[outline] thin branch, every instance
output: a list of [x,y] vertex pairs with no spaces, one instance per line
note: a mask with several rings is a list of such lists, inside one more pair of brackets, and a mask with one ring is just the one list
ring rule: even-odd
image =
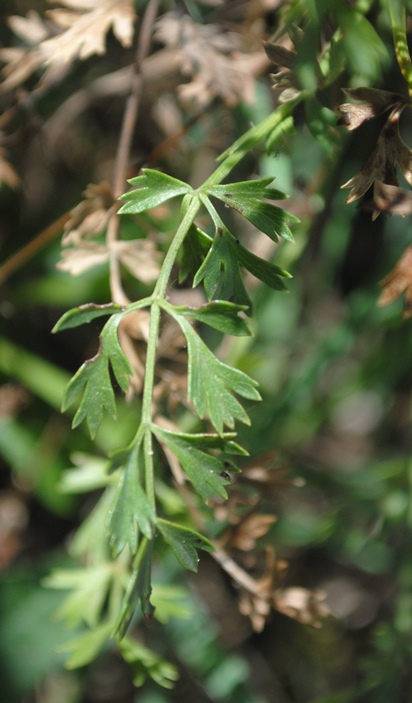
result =
[[[128,169],[132,139],[139,110],[143,81],[141,70],[142,64],[150,50],[152,28],[157,15],[159,0],[150,0],[141,24],[137,46],[133,77],[129,96],[127,100],[122,123],[114,168],[113,185],[113,193],[115,198],[119,197],[125,189],[126,174]],[[107,229],[106,240],[110,253],[110,279],[111,293],[113,301],[124,305],[130,302],[125,293],[122,285],[120,264],[114,249],[111,245],[118,239],[120,222],[118,216],[114,215],[110,220]]]
[[151,39],[152,35],[152,28],[158,12],[159,0],[150,0],[142,21],[136,53],[136,57],[130,95],[127,101],[123,118],[114,171],[113,186],[113,191],[116,198],[124,191],[125,183],[125,175],[127,172],[132,138],[138,114],[142,90],[143,80],[141,69],[144,60],[147,56],[150,50]]
[[226,551],[219,546],[214,541],[215,551],[210,553],[210,556],[215,560],[228,575],[232,577],[237,584],[253,595],[258,596],[262,596],[261,588],[256,580],[245,571],[228,555]]
[[116,212],[110,219],[107,226],[106,239],[109,251],[109,271],[110,285],[112,301],[123,305],[127,305],[131,302],[123,289],[120,263],[115,248],[110,246],[110,245],[117,241],[119,229],[119,217]]
[[62,229],[71,216],[70,210],[56,220],[25,245],[14,253],[4,262],[0,266],[0,284],[5,282],[12,274],[26,263],[45,246],[59,235]]
[[[261,585],[251,576],[220,546],[216,540],[211,540],[214,547],[214,551],[209,552],[209,556],[213,558],[220,566],[238,585],[251,594],[255,596],[262,597]],[[175,487],[181,495],[196,528],[200,533],[204,534],[206,530],[204,520],[201,512],[195,504],[193,500],[193,495],[187,487],[185,483],[181,484],[175,482]]]

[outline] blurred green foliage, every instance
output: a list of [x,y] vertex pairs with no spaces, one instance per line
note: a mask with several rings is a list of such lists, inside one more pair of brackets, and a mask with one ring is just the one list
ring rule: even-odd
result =
[[[158,568],[156,602],[161,622],[143,631],[140,655],[157,680],[175,681],[175,666],[181,676],[172,691],[161,690],[150,680],[136,691],[132,682],[142,676],[134,657],[131,669],[108,647],[96,661],[79,671],[63,670],[62,648],[68,637],[56,615],[66,594],[41,585],[51,568],[72,569],[65,545],[87,514],[94,518],[76,539],[90,539],[103,523],[92,513],[97,493],[85,498],[61,490],[70,480],[73,457],[101,457],[130,440],[139,410],[117,397],[117,421],[107,417],[94,442],[81,427],[72,433],[69,418],[59,413],[66,383],[82,361],[93,354],[101,326],[98,321],[65,335],[51,336],[50,330],[66,309],[87,302],[106,303],[110,297],[104,264],[77,278],[55,269],[60,247],[53,241],[2,284],[0,370],[3,391],[0,418],[0,679],[4,703],[168,703],[189,701],[240,703],[409,703],[412,698],[412,571],[410,553],[412,538],[412,480],[410,414],[412,341],[410,321],[401,321],[402,302],[378,309],[379,284],[409,243],[408,220],[381,215],[373,224],[369,213],[345,204],[340,185],[357,172],[370,154],[372,125],[350,134],[336,124],[334,113],[342,86],[368,85],[405,92],[394,56],[388,16],[379,2],[328,2],[286,2],[291,24],[312,8],[316,19],[302,41],[297,71],[301,87],[313,91],[317,78],[314,43],[332,10],[342,30],[324,62],[335,81],[329,87],[334,99],[325,107],[311,100],[295,116],[295,134],[285,134],[277,153],[253,153],[238,169],[240,178],[276,176],[275,187],[291,194],[288,206],[302,221],[293,231],[296,243],[282,243],[275,262],[293,274],[286,296],[248,279],[248,290],[253,300],[252,337],[237,337],[226,351],[225,360],[259,381],[263,402],[245,406],[253,424],[239,429],[239,438],[258,463],[263,453],[276,451],[296,485],[280,487],[274,503],[277,520],[264,540],[290,563],[285,584],[325,590],[333,616],[316,630],[275,612],[259,636],[237,609],[236,590],[211,559],[203,554],[198,575],[186,580],[167,553]],[[64,211],[77,203],[87,182],[107,176],[107,152],[116,139],[123,100],[95,104],[69,129],[73,155],[60,155],[52,166],[39,158],[32,131],[75,87],[88,85],[101,69],[94,57],[26,114],[27,126],[14,158],[31,189],[17,194],[5,186],[0,192],[4,235],[3,260]],[[240,104],[231,110],[217,103],[187,132],[181,156],[165,156],[160,165],[174,176],[189,180],[203,158],[207,164],[212,143],[214,156],[273,111],[275,98],[267,74],[259,79],[254,105]],[[181,497],[163,484],[159,489],[166,516],[183,515]],[[150,120],[137,139],[136,152],[150,153],[159,128]],[[8,2],[5,16],[42,8],[42,2]],[[114,43],[105,57],[105,71],[116,70],[124,61]],[[172,207],[160,225],[162,247],[179,214]],[[145,294],[145,286],[129,277],[129,295],[136,298]],[[265,37],[278,26],[277,12],[265,14]],[[191,2],[192,10],[209,22],[209,6]],[[88,487],[99,491],[98,465]],[[10,45],[10,32],[2,26],[4,46]],[[240,234],[249,242],[256,236],[245,228]],[[405,119],[404,139],[412,139]],[[74,637],[85,636],[80,626]],[[148,227],[159,226],[148,218]]]

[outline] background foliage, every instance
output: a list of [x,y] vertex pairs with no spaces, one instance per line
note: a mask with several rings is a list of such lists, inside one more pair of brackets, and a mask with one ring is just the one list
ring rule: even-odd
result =
[[[350,108],[339,115],[338,105],[354,101],[342,88],[376,87],[403,96],[400,130],[404,142],[411,143],[408,97],[408,55],[403,44],[401,3],[370,2],[192,2],[176,6],[142,2],[55,2],[67,15],[49,14],[49,3],[12,0],[2,3],[1,55],[3,66],[0,168],[2,226],[0,388],[0,539],[1,679],[5,701],[68,702],[263,701],[329,703],[409,701],[411,697],[411,485],[410,440],[411,342],[408,300],[409,267],[397,263],[409,245],[408,165],[398,177],[403,191],[392,200],[393,179],[376,192],[372,205],[347,204],[341,186],[361,173],[387,121],[372,101],[372,119],[351,130]],[[188,575],[165,545],[156,548],[153,597],[158,619],[145,626],[137,614],[119,650],[107,642],[113,626],[99,618],[119,603],[129,565],[124,550],[116,568],[109,568],[102,538],[110,496],[98,502],[107,483],[107,455],[128,444],[138,424],[147,321],[144,308],[121,340],[135,371],[133,398],[123,399],[125,362],[121,354],[115,363],[117,420],[105,415],[94,440],[83,423],[72,431],[70,412],[59,414],[67,383],[83,362],[95,355],[104,319],[85,312],[89,323],[51,336],[51,329],[70,307],[113,302],[114,320],[124,302],[149,296],[179,221],[180,201],[151,202],[155,209],[122,219],[122,238],[109,239],[108,214],[142,166],[158,169],[196,190],[215,169],[215,159],[253,126],[270,119],[276,109],[282,118],[264,144],[246,143],[246,157],[234,167],[229,182],[276,178],[270,186],[291,196],[278,204],[301,221],[290,226],[296,242],[275,243],[232,209],[213,205],[246,251],[291,273],[286,294],[246,273],[244,290],[237,282],[238,303],[253,302],[252,335],[223,337],[221,320],[238,332],[244,320],[231,308],[219,310],[213,328],[197,327],[218,359],[256,378],[263,401],[244,403],[252,424],[235,428],[250,457],[235,457],[243,470],[228,489],[229,501],[216,497],[206,510],[180,479],[184,438],[173,444],[166,424],[156,432],[168,441],[171,471],[160,459],[156,489],[163,516],[158,528],[186,567],[197,568],[196,538],[188,531],[184,551],[168,521],[200,531],[218,547],[214,553],[202,550],[198,573]],[[161,329],[155,399],[164,416],[187,433],[201,432],[186,405],[186,349],[181,335],[172,324]],[[195,230],[171,276],[166,305],[198,307],[206,301],[191,285],[191,262],[201,266],[207,240]],[[119,138],[133,63],[136,71],[132,86],[139,110],[126,173],[119,173]],[[122,504],[111,546],[118,552],[135,537]],[[383,278],[392,301],[389,273],[407,298],[378,306]],[[118,23],[107,22],[97,8],[118,9]],[[230,477],[226,464],[216,483],[222,497]],[[243,253],[242,265],[256,275],[256,260]],[[212,236],[204,210],[196,224]],[[127,458],[114,454],[112,469],[127,464]],[[188,347],[195,332],[184,317]],[[371,210],[394,212],[372,220]]]

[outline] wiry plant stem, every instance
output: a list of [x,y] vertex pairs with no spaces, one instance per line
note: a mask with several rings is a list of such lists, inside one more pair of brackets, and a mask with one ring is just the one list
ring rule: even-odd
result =
[[406,10],[404,0],[387,0],[386,3],[391,22],[395,52],[400,70],[408,85],[409,96],[412,100],[412,63],[407,41],[406,30]]
[[261,122],[253,126],[243,135],[226,151],[220,157],[221,163],[206,181],[200,189],[221,183],[230,172],[245,156],[274,130],[284,119],[290,115],[297,103],[301,101],[302,97],[300,95],[298,98],[282,105]]
[[[201,206],[201,199],[195,192],[184,204],[184,214],[179,227],[170,245],[162,265],[158,280],[152,295],[149,335],[148,340],[143,394],[142,417],[142,423],[145,428],[145,478],[147,495],[150,502],[155,507],[153,452],[151,431],[152,419],[152,404],[155,374],[156,351],[160,322],[160,312],[159,300],[164,299],[172,270],[176,258],[184,240]],[[213,173],[198,190],[199,194],[206,187],[220,183],[239,161],[255,146],[289,115],[295,103],[282,106],[259,124],[253,127],[225,153],[225,158]]]
[[150,50],[152,31],[153,25],[158,12],[159,0],[150,0],[147,7],[142,21],[138,39],[131,89],[125,108],[118,146],[114,171],[113,185],[114,195],[118,198],[124,191],[126,174],[129,163],[131,144],[134,130],[138,115],[143,84],[141,69],[143,61],[147,56]]
[[152,426],[152,404],[155,375],[156,351],[160,322],[160,308],[158,300],[164,298],[172,269],[178,252],[189,230],[200,207],[198,199],[194,198],[190,204],[184,216],[165,257],[152,298],[149,333],[148,339],[143,394],[142,417],[142,423],[145,427],[145,442],[144,446],[145,466],[145,480],[147,497],[154,509],[155,507],[154,470],[151,424]]
[[[130,157],[132,139],[138,115],[143,84],[141,69],[142,64],[149,52],[153,25],[157,15],[159,0],[150,0],[142,21],[138,40],[130,93],[126,103],[120,134],[114,168],[113,185],[113,194],[117,199],[124,191]],[[120,265],[117,255],[112,246],[110,253],[110,280],[111,292],[113,301],[124,305],[130,302],[124,292],[122,284]],[[109,247],[118,239],[119,231],[119,219],[116,213],[110,220],[107,230],[106,240]]]

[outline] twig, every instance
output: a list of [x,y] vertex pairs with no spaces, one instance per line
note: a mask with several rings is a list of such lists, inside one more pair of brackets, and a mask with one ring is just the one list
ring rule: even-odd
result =
[[[261,596],[260,584],[251,576],[229,556],[225,549],[220,546],[216,540],[211,540],[215,550],[208,553],[220,566],[238,585],[251,594],[257,596]],[[182,496],[185,503],[196,528],[201,533],[205,533],[205,524],[201,512],[194,503],[191,492],[187,488],[185,484],[178,484],[176,481],[175,486]]]
[[259,585],[253,577],[252,577],[246,572],[228,555],[226,551],[219,546],[214,542],[215,551],[210,553],[210,555],[221,567],[228,575],[232,577],[237,584],[253,595],[260,596],[262,595]]
[[[122,123],[114,168],[113,185],[113,193],[115,198],[119,197],[124,190],[129,161],[132,138],[139,110],[143,81],[141,71],[142,63],[149,52],[153,25],[157,15],[159,0],[150,0],[143,18],[140,30],[130,94],[127,100]],[[106,240],[110,253],[110,281],[112,300],[121,304],[126,304],[130,302],[125,293],[122,286],[120,264],[116,253],[111,245],[118,239],[119,231],[119,218],[115,215],[110,219],[107,230]]]
[[4,283],[10,275],[11,275],[33,257],[39,251],[51,241],[57,237],[66,223],[71,217],[70,211],[61,216],[41,232],[33,239],[8,258],[4,263],[0,264],[0,283]]
[[133,133],[138,114],[142,89],[143,80],[141,70],[143,62],[150,50],[152,32],[152,28],[157,15],[159,0],[150,0],[142,21],[136,53],[136,58],[134,66],[134,72],[130,94],[127,101],[122,124],[116,158],[113,182],[113,189],[115,197],[118,197],[124,190],[125,175],[128,168],[130,150]]

